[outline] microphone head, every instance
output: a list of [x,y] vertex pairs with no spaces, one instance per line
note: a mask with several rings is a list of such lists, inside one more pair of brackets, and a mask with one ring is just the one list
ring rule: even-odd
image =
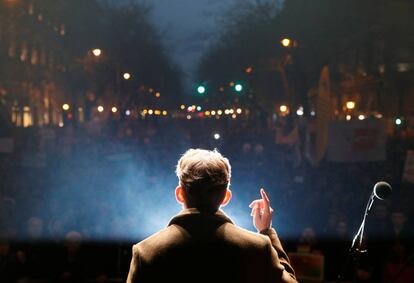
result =
[[386,182],[383,181],[377,182],[374,187],[374,196],[381,200],[387,199],[391,194],[392,192],[392,188],[390,184]]

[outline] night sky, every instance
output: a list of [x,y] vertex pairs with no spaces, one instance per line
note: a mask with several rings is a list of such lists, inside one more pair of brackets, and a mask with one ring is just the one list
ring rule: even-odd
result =
[[202,55],[208,48],[209,44],[213,42],[220,30],[219,22],[222,17],[224,12],[231,8],[237,0],[145,0],[153,6],[153,19],[156,26],[160,30],[168,51],[184,70],[187,83],[191,83],[191,75],[194,71],[198,61]]

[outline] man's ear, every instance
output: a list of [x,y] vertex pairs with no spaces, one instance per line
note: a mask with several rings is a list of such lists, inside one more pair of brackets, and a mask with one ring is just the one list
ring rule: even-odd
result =
[[177,186],[175,192],[176,199],[179,204],[184,204],[185,202],[184,194],[183,189],[181,186]]
[[228,189],[230,188],[226,189],[226,192],[221,204],[222,207],[226,206],[230,201],[232,197],[232,193],[230,189]]

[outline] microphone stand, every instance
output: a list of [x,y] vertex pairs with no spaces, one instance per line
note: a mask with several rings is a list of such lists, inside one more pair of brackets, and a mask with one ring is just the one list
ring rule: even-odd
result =
[[355,267],[358,261],[361,254],[366,253],[366,250],[362,249],[362,245],[366,219],[372,206],[374,202],[375,196],[374,192],[372,192],[365,209],[364,216],[361,224],[359,228],[357,233],[353,239],[352,244],[350,249],[346,260],[342,267],[340,274],[339,274],[336,282],[338,283],[342,283],[344,279],[346,271],[347,271],[349,266],[351,262],[355,262]]

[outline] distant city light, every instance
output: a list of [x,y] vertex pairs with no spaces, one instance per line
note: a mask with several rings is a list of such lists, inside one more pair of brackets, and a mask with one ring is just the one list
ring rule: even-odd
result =
[[81,107],[79,107],[78,110],[78,112],[83,112],[83,108]]
[[126,116],[130,116],[131,115],[131,111],[130,110],[126,110],[125,112]]
[[205,113],[204,113],[206,116],[210,116],[211,112],[209,111],[205,111]]
[[288,112],[288,107],[285,105],[281,105],[280,108],[279,108],[282,113],[284,113]]
[[240,108],[239,108],[236,110],[237,114],[241,114],[242,113],[242,109]]
[[162,110],[162,114],[163,116],[167,116],[168,112],[164,110],[163,112]]
[[191,112],[193,108],[191,107],[193,106],[188,106],[187,111],[190,112]]
[[232,116],[233,119],[236,119],[237,117],[236,113],[235,115],[234,113]]
[[234,112],[234,109],[229,109],[229,113],[232,114],[234,114],[235,110]]
[[358,119],[362,121],[363,120],[365,119],[365,115],[362,115],[362,114],[358,116]]
[[247,67],[245,70],[245,72],[249,74],[252,73],[253,69],[252,67]]
[[100,105],[100,106],[97,107],[98,112],[103,112],[104,111],[104,107]]
[[315,116],[316,114],[316,112],[315,111],[311,111],[310,114],[311,116]]
[[183,103],[180,107],[181,110],[184,110],[186,107]]
[[298,108],[296,112],[297,115],[299,116],[303,116],[304,114],[304,109],[302,106]]
[[222,110],[218,110],[217,113],[218,115],[222,115],[223,111],[222,113]]
[[291,40],[289,38],[285,38],[281,40],[281,42],[282,46],[286,47],[290,47],[291,43]]
[[216,115],[216,111],[212,110],[214,111],[211,111],[211,115]]
[[161,94],[160,92],[157,92],[155,96],[158,98],[162,95]]
[[230,110],[229,109],[225,109],[224,113],[227,115],[231,114],[230,113]]
[[151,115],[155,112],[151,109],[149,111],[148,109],[148,114]]
[[131,74],[126,72],[126,73],[123,74],[123,78],[126,80],[132,79],[131,78]]
[[383,115],[380,113],[378,113],[374,116],[379,119],[383,118]]
[[221,134],[216,133],[215,132],[214,137],[215,140],[219,140],[221,136],[219,135]]
[[346,115],[346,119],[347,121],[351,120],[352,116],[351,118],[351,115]]
[[112,107],[111,109],[112,113],[116,113],[118,111],[117,107]]
[[197,111],[201,111],[202,109],[202,107],[200,106],[198,106],[196,107]]
[[62,107],[63,110],[68,111],[70,108],[69,104],[63,104]]
[[356,104],[355,103],[354,101],[349,101],[347,102],[346,103],[346,107],[348,110],[352,110],[355,109]]
[[97,57],[101,56],[102,52],[102,50],[98,48],[96,48],[92,50],[93,55],[96,57]]
[[156,115],[161,115],[161,111],[159,110],[155,110],[154,113]]
[[186,116],[187,120],[191,120],[191,115],[188,115]]
[[401,118],[397,118],[395,121],[396,126],[397,125],[401,125],[402,123],[402,119]]

